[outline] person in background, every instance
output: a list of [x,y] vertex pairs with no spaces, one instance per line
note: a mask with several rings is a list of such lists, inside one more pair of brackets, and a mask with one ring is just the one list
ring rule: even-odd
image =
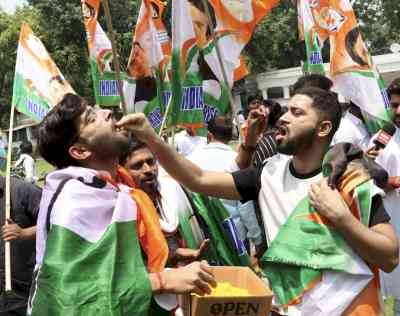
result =
[[191,154],[197,147],[205,145],[207,141],[205,137],[196,135],[195,130],[192,128],[188,127],[183,130],[175,135],[175,141],[174,139],[176,149],[178,152],[184,156],[187,156]]
[[35,161],[33,157],[32,156],[33,150],[32,143],[28,141],[24,141],[20,146],[20,155],[19,159],[15,162],[15,167],[19,167],[22,166],[24,171],[25,181],[29,182],[30,183],[35,183],[37,180],[35,169]]
[[[186,158],[205,170],[225,172],[234,172],[240,169],[236,161],[238,153],[229,146],[229,143],[232,139],[233,124],[231,118],[224,116],[216,116],[209,121],[207,125],[208,132],[207,137],[207,145],[201,147],[192,152],[193,153]],[[237,200],[228,200],[222,199],[221,201],[232,217],[238,231],[240,238],[249,249],[248,239],[258,246],[262,241],[261,230],[256,220],[254,208],[244,205]],[[250,120],[252,117],[252,113],[258,109],[253,108],[249,115]]]
[[[397,78],[389,85],[387,89],[393,114],[393,122],[396,127],[396,131],[386,146],[382,149],[377,148],[373,141],[378,135],[373,136],[369,145],[370,147],[369,153],[373,153],[372,158],[388,172],[389,176],[389,182],[386,191],[386,195],[383,200],[385,208],[391,217],[391,223],[395,229],[397,237],[400,240],[400,213],[399,209],[400,201],[400,78]],[[382,292],[385,297],[394,297],[394,311],[396,316],[400,316],[400,267],[398,267],[390,273],[381,272],[381,276]]]
[[[35,248],[36,226],[37,217],[39,209],[39,204],[41,197],[41,189],[33,184],[25,182],[17,178],[11,178],[11,218],[4,223],[1,230],[0,267],[0,292],[4,293],[4,284],[5,270],[4,263],[5,258],[4,241],[11,242],[11,265],[12,285],[13,291],[18,294],[18,298],[9,303],[7,311],[0,310],[0,316],[26,315],[27,305],[29,293],[35,261]],[[5,217],[5,178],[0,175],[0,215],[3,220]]]
[[6,167],[6,162],[7,158],[6,155],[6,145],[3,139],[3,135],[1,131],[0,132],[0,170],[2,170],[4,171]]

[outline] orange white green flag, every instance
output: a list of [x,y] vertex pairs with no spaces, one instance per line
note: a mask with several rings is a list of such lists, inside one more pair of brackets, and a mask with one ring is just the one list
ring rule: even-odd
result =
[[306,59],[303,65],[303,73],[314,73],[325,74],[325,71],[323,63],[322,53],[321,52],[324,42],[328,36],[327,32],[317,32],[316,28],[316,24],[313,17],[311,7],[312,5],[309,0],[298,0],[297,5],[298,10],[298,14],[299,34],[300,40],[304,41],[305,45],[306,53]]
[[31,29],[27,24],[22,23],[18,47],[14,81],[12,102],[18,111],[25,114],[35,120],[39,122],[43,119],[47,112],[59,102],[66,93],[74,93],[74,91],[62,74],[54,62],[39,38],[34,35]]
[[181,125],[195,129],[204,126],[203,109],[203,100],[202,79],[199,70],[199,48],[197,44],[195,32],[193,26],[189,3],[187,0],[172,0],[172,61],[171,59],[172,72],[171,84],[172,90],[172,110],[168,117],[168,125]]
[[[229,87],[232,87],[234,82],[244,77],[248,72],[241,56],[241,52],[245,46],[250,40],[257,24],[272,10],[272,8],[279,4],[280,0],[244,0],[240,1],[224,0],[209,0],[216,20],[216,34],[223,61]],[[220,65],[217,60],[215,50],[210,50],[210,54],[205,54],[205,58],[207,62],[216,74],[222,83],[223,81],[222,74]]]
[[152,125],[156,129],[160,127],[165,106],[167,100],[166,96],[171,94],[165,91],[166,79],[166,67],[171,55],[171,43],[162,19],[162,15],[165,9],[166,2],[159,0],[143,0],[140,9],[136,25],[132,42],[132,48],[128,62],[127,69],[128,80],[125,84],[125,93],[128,97],[127,100],[128,112],[144,112],[149,119]]
[[331,49],[330,58],[330,73],[336,90],[347,99],[351,101],[361,108],[365,115],[367,128],[372,133],[378,132],[379,128],[386,124],[391,124],[390,106],[387,94],[382,80],[362,38],[355,14],[349,0],[327,0],[313,1],[309,0],[310,6],[315,23],[316,31],[320,34],[328,34],[330,39],[330,45]]
[[118,83],[113,66],[113,57],[111,43],[106,34],[97,20],[100,3],[100,0],[81,0],[83,19],[86,31],[89,54],[89,59],[92,75],[96,103],[103,106],[117,105],[120,103],[120,99],[118,87]]

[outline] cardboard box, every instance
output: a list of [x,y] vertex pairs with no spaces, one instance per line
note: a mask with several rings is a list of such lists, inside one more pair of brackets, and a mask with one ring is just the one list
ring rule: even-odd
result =
[[194,295],[189,295],[184,297],[183,308],[185,316],[216,316],[220,315],[229,316],[237,315],[256,316],[265,316],[269,315],[272,299],[272,292],[261,279],[257,277],[255,273],[250,269],[246,267],[212,267],[217,282],[228,282],[235,287],[247,289],[250,295],[238,297],[225,297],[207,296],[201,297]]

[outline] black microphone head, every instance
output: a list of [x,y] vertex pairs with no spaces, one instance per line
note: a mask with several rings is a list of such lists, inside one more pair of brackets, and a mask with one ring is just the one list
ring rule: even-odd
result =
[[396,127],[392,124],[385,124],[379,132],[377,137],[374,141],[374,143],[378,149],[383,149],[389,142],[391,138],[395,133],[396,131]]

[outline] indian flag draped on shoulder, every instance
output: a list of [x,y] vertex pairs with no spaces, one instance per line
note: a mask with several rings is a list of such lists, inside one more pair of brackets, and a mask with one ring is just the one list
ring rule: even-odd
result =
[[[376,269],[371,268],[353,251],[339,231],[310,206],[309,197],[305,196],[297,205],[285,223],[280,228],[278,234],[271,244],[267,251],[261,259],[263,270],[275,295],[276,303],[288,309],[290,315],[324,316],[361,315],[365,316],[380,315],[380,310],[378,287],[379,282],[374,273]],[[343,174],[340,178],[337,188],[351,212],[363,225],[368,226],[375,210],[371,209],[372,199],[375,195],[383,195],[383,191],[375,185],[374,181],[382,183],[387,175],[384,171],[372,162],[366,160],[359,154],[355,155],[346,149],[349,144],[338,144],[326,154],[323,164],[323,174],[326,178],[331,174],[333,162],[339,158],[343,161],[350,160]]]
[[51,108],[57,104],[67,92],[75,93],[60,71],[52,59],[39,38],[34,35],[31,29],[27,24],[22,23],[17,53],[12,101],[18,111],[30,117],[39,123]]
[[349,0],[332,0],[308,1],[315,24],[314,27],[317,33],[323,38],[328,34],[330,39],[330,74],[334,84],[334,89],[344,97],[360,107],[363,113],[368,131],[373,134],[386,124],[391,124],[390,106],[387,94],[383,82],[363,41],[354,11]]
[[148,118],[152,126],[157,130],[160,128],[168,99],[170,95],[167,71],[167,67],[171,53],[171,43],[167,32],[162,20],[162,16],[165,9],[166,3],[160,0],[143,0],[141,5],[137,22],[132,42],[132,48],[128,62],[127,69],[128,81],[125,85],[125,92],[127,99],[128,112],[143,112]]
[[118,105],[120,102],[120,98],[118,88],[118,84],[113,64],[113,57],[111,43],[106,34],[97,20],[100,3],[100,0],[81,0],[83,19],[86,31],[89,54],[89,61],[91,69],[95,98],[97,104],[105,106]]
[[[52,173],[47,177],[43,192],[37,227],[37,251],[33,285],[29,301],[28,315],[47,316],[81,315],[92,316],[147,315],[149,309],[152,292],[147,271],[162,271],[168,256],[168,248],[161,232],[155,210],[149,198],[142,192],[122,184],[125,176],[122,171],[118,171],[118,176],[121,182],[115,182],[107,175],[94,170],[80,167],[69,167]],[[147,256],[147,267],[142,260],[142,248]],[[156,217],[149,218],[154,213]],[[63,181],[64,187],[59,186]]]

